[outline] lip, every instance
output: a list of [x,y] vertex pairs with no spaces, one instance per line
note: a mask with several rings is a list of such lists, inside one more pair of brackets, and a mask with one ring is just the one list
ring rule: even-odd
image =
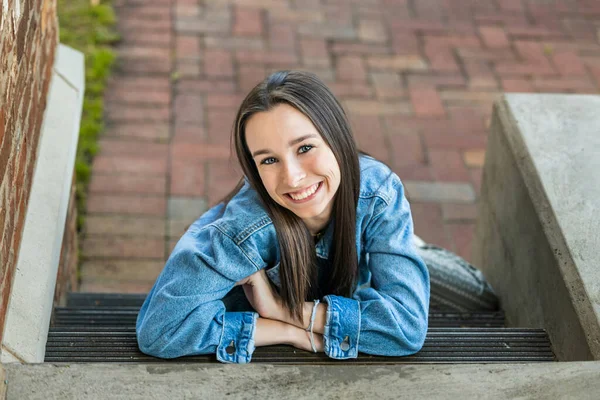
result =
[[313,194],[306,198],[300,200],[296,200],[291,197],[288,192],[285,194],[286,198],[291,202],[295,204],[299,204],[307,202],[313,199],[320,191],[323,185],[322,181],[318,183],[318,186],[316,190]]

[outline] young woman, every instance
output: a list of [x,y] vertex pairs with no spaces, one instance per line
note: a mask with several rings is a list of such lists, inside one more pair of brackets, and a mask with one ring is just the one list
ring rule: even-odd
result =
[[313,74],[295,71],[275,72],[253,89],[242,103],[236,118],[233,135],[237,155],[246,178],[226,200],[208,211],[192,224],[176,246],[140,311],[137,322],[137,336],[141,352],[164,358],[214,353],[220,362],[249,363],[256,346],[287,344],[309,351],[321,351],[335,359],[356,358],[358,353],[401,356],[417,352],[423,345],[428,325],[429,273],[413,244],[413,225],[410,210],[400,179],[384,164],[358,152],[344,111],[327,87]]

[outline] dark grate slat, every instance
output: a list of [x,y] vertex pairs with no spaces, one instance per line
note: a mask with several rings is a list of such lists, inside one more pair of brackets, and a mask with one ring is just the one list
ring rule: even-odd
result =
[[[362,354],[355,360],[332,360],[321,354],[314,354],[298,350],[288,346],[274,346],[257,348],[253,356],[253,362],[259,362],[285,364],[300,364],[304,363],[319,364],[339,363],[346,364],[425,363],[480,362],[531,362],[554,361],[554,357],[545,331],[535,329],[495,328],[431,328],[428,333],[426,341],[421,351],[414,355],[403,357],[385,357]],[[114,331],[100,329],[95,331],[82,332],[76,327],[51,328],[46,349],[46,362],[148,362],[165,361],[141,353],[138,348],[134,329]],[[214,355],[177,358],[177,362],[216,362]]]
[[[418,354],[404,357],[386,357],[361,354],[356,360],[332,360],[324,355],[301,351],[288,346],[274,346],[257,348],[253,356],[253,362],[284,364],[386,364],[409,363],[487,363],[542,362],[555,360],[547,335],[544,330],[534,329],[504,328],[504,312],[462,312],[439,309],[433,301],[429,317],[429,329],[424,346]],[[139,309],[147,295],[123,294],[71,293],[68,297],[67,307],[56,307],[53,316],[53,325],[50,330],[46,350],[46,362],[162,362],[167,361],[143,354],[138,350],[135,334],[135,323]],[[214,354],[177,358],[176,362],[217,363]]]
[[[87,306],[85,307],[56,307],[54,313],[53,322],[53,326],[87,326],[91,325],[120,327],[135,326],[137,316],[139,308],[130,306],[124,307],[109,307],[95,308]],[[446,312],[440,311],[432,311],[429,315],[429,327],[500,327],[504,326],[504,312],[482,312],[462,313],[451,311]]]

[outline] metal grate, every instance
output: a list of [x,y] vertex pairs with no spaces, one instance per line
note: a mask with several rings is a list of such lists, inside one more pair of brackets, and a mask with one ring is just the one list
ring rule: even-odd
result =
[[[386,357],[361,354],[357,359],[345,360],[333,360],[324,355],[301,351],[289,346],[273,346],[257,348],[253,355],[253,363],[298,364],[386,364],[409,363],[480,363],[539,362],[555,360],[547,334],[543,329],[532,329],[504,328],[504,312],[462,312],[441,310],[431,307],[429,318],[429,330],[423,348],[415,355],[400,357]],[[135,320],[146,295],[122,294],[72,293],[68,296],[67,307],[57,307],[54,312],[46,348],[46,362],[161,362],[168,361],[143,354],[139,351],[135,334]],[[177,362],[211,363],[216,361],[215,355],[200,355],[177,358]]]
[[[402,357],[385,357],[360,354],[357,359],[340,361],[330,359],[323,354],[318,354],[297,350],[289,346],[274,346],[257,348],[253,356],[253,362],[288,364],[316,363],[321,364],[345,364],[428,363],[473,363],[532,362],[555,361],[546,332],[536,329],[496,328],[431,328],[421,351],[414,355]],[[147,362],[168,361],[143,354],[138,349],[134,329],[97,328],[84,331],[77,327],[53,327],[50,331],[46,348],[46,362]],[[217,362],[214,355],[179,357],[177,362],[199,362],[206,363]]]
[[[53,326],[91,326],[134,327],[138,313],[139,307],[129,307],[59,307],[55,308],[53,320]],[[446,312],[442,311],[431,311],[429,315],[429,327],[500,327],[504,326],[504,312],[481,312],[463,313],[451,311]]]

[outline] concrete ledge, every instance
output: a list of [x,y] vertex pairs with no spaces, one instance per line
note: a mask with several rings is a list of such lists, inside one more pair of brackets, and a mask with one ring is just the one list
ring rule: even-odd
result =
[[84,91],[84,59],[81,53],[60,44],[57,52],[39,144],[38,153],[14,279],[9,301],[2,347],[1,362],[21,362],[34,363],[43,361],[53,301],[54,292],[75,161]]
[[478,220],[473,247],[473,263],[480,266],[499,296],[509,324],[522,327],[541,327],[547,330],[558,358],[562,361],[600,359],[600,255],[600,122],[600,96],[511,94],[506,96],[495,105],[483,176]]
[[418,365],[314,366],[224,365],[209,366],[194,364],[148,364],[112,365],[105,364],[37,365],[7,365],[8,399],[60,399],[69,398],[104,399],[111,396],[126,399],[201,398],[205,399],[242,398],[310,399],[335,398],[362,399],[421,398],[425,399],[472,398],[551,399],[562,398],[595,399],[600,391],[600,362],[578,362],[574,363],[550,363],[510,365],[501,364],[491,365],[476,364],[466,365]]

